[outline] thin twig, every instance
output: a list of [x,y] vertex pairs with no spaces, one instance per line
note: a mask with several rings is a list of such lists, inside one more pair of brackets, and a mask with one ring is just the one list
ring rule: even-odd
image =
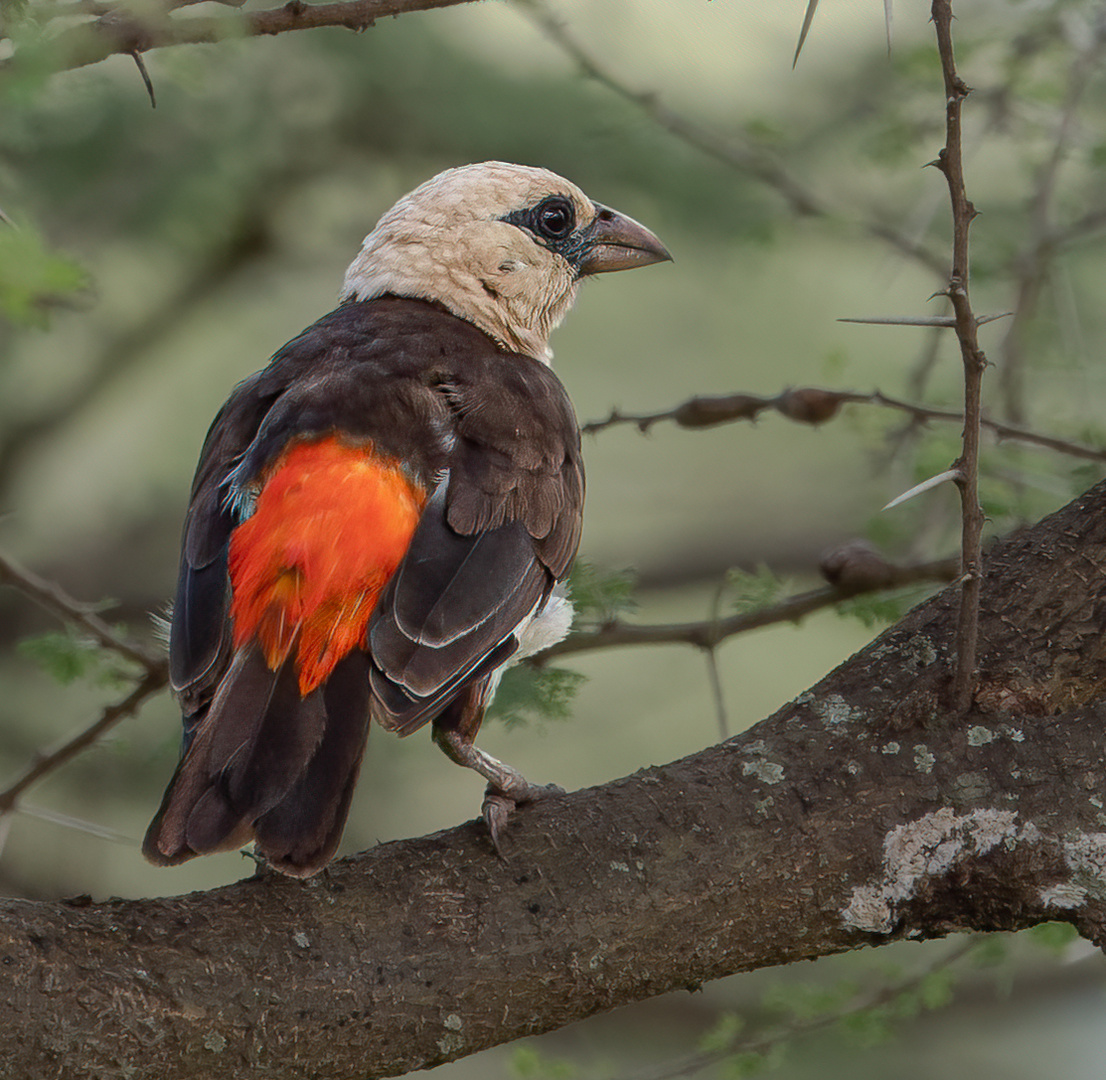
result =
[[166,660],[156,652],[123,637],[97,614],[90,605],[84,604],[70,596],[59,586],[19,566],[7,556],[0,552],[0,584],[10,585],[59,618],[74,623],[90,635],[101,645],[138,664],[150,674],[164,674]]
[[[703,428],[757,418],[762,411],[773,410],[796,422],[819,423],[834,417],[841,406],[847,404],[873,405],[907,413],[917,424],[932,421],[963,423],[963,412],[924,406],[892,397],[878,390],[867,393],[803,387],[790,389],[772,397],[740,393],[693,397],[671,408],[650,413],[634,414],[613,410],[607,418],[582,425],[583,433],[594,434],[618,425],[633,425],[644,433],[660,422],[670,421],[689,429]],[[1087,446],[982,417],[980,423],[999,439],[1022,442],[1085,460],[1106,462],[1106,450]],[[799,407],[803,402],[812,405],[807,411]]]
[[[587,75],[632,104],[663,129],[706,155],[759,181],[778,193],[798,216],[829,218],[836,216],[831,208],[787,171],[782,162],[766,148],[754,144],[743,145],[731,139],[723,139],[715,133],[665,106],[654,92],[637,90],[618,79],[572,34],[565,23],[554,15],[542,0],[515,0],[516,7],[524,14]],[[863,218],[859,224],[862,229],[925,267],[937,276],[944,277],[945,267],[941,260],[909,237],[876,218]]]
[[131,55],[138,69],[152,107],[156,109],[156,97],[152,81],[147,68],[140,52],[134,51]]
[[935,164],[948,181],[953,227],[952,264],[947,292],[956,318],[956,332],[962,355],[965,385],[963,442],[961,454],[955,466],[961,472],[957,484],[961,498],[962,522],[961,565],[963,569],[961,603],[957,634],[957,656],[953,684],[954,707],[966,713],[973,697],[978,640],[978,617],[983,573],[981,551],[984,516],[978,496],[979,451],[982,409],[982,380],[987,361],[978,343],[977,324],[969,299],[969,229],[977,211],[967,197],[964,183],[961,116],[963,99],[971,92],[956,70],[952,36],[952,0],[933,0],[932,13],[941,61],[946,101],[946,142]]
[[123,719],[131,715],[148,699],[164,689],[168,681],[167,667],[163,664],[157,669],[148,670],[130,693],[119,702],[106,706],[98,719],[52,752],[40,754],[15,781],[0,793],[0,817],[13,810],[22,794],[35,783],[91,746],[103,735]]
[[1007,416],[1016,423],[1025,419],[1025,340],[1028,326],[1036,314],[1041,293],[1058,250],[1056,243],[1057,233],[1051,224],[1054,199],[1061,167],[1068,154],[1075,129],[1077,112],[1092,78],[1098,74],[1106,39],[1101,25],[1095,25],[1090,45],[1080,52],[1070,67],[1067,87],[1052,148],[1038,171],[1029,217],[1030,243],[1012,262],[1016,286],[1015,317],[1000,347],[1001,353],[998,381]]
[[866,585],[854,583],[847,586],[829,585],[795,595],[768,607],[723,618],[671,624],[632,624],[615,619],[593,631],[576,632],[539,655],[542,661],[558,656],[628,646],[671,644],[684,644],[710,650],[731,636],[771,625],[797,621],[814,612],[859,595],[924,583],[947,583],[956,579],[959,565],[954,558],[910,566],[892,568],[878,580]]
[[[277,8],[226,16],[174,18],[167,15],[142,19],[126,15],[112,5],[100,19],[59,32],[51,42],[55,70],[69,70],[95,63],[117,54],[143,53],[154,49],[183,44],[207,44],[244,37],[267,35],[326,27],[340,27],[360,31],[370,28],[380,18],[468,3],[473,0],[341,0],[329,3],[307,4],[300,0],[290,0]],[[18,51],[13,57],[0,63],[0,75],[12,73],[21,64]]]
[[[719,731],[719,738],[723,741],[729,737],[728,711],[726,707],[725,696],[718,663],[717,645],[704,649],[708,678],[714,704]],[[726,587],[725,581],[715,590],[711,606],[711,618],[716,624],[720,618],[721,604]]]

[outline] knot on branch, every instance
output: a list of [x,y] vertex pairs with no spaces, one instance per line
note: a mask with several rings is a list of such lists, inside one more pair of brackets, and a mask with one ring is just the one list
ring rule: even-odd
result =
[[737,393],[731,395],[708,397],[694,397],[673,410],[672,418],[679,425],[686,428],[696,428],[707,427],[737,419],[755,419],[763,409],[769,407],[770,400],[753,395]]
[[798,422],[816,425],[832,419],[839,411],[846,398],[840,393],[823,389],[808,387],[784,391],[774,402],[777,411],[786,418]]
[[854,591],[865,591],[883,589],[892,586],[899,578],[899,571],[866,541],[856,539],[824,554],[818,568],[827,582],[842,590]]

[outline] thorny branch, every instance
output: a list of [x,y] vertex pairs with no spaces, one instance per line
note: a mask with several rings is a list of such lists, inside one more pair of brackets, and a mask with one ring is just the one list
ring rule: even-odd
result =
[[[761,182],[778,193],[798,216],[825,218],[833,217],[833,211],[816,193],[802,185],[769,150],[763,147],[722,139],[715,133],[665,106],[654,92],[636,90],[609,72],[551,11],[541,0],[515,0],[516,6],[588,76],[640,109],[654,123],[702,153]],[[874,218],[861,218],[860,227],[871,236],[888,244],[938,277],[944,278],[946,269],[941,259],[909,236]]]
[[163,672],[165,667],[164,658],[143,646],[127,640],[97,614],[92,606],[78,601],[70,596],[57,584],[46,580],[19,566],[4,554],[0,552],[0,584],[8,584],[59,618],[74,623],[104,647],[141,666],[149,673]]
[[[583,433],[594,434],[618,425],[633,425],[645,434],[657,423],[669,421],[688,429],[704,428],[745,420],[755,420],[763,411],[775,411],[786,418],[800,423],[819,424],[835,417],[844,404],[874,405],[906,413],[915,422],[920,424],[932,421],[963,422],[964,416],[961,412],[924,406],[892,397],[878,390],[866,393],[810,387],[789,388],[773,397],[738,392],[725,395],[693,397],[671,408],[650,413],[635,414],[613,409],[609,417],[582,425]],[[1106,462],[1106,450],[1073,442],[981,417],[980,424],[1000,439],[1016,441],[1086,460]]]
[[[1070,150],[1077,127],[1077,114],[1092,78],[1099,72],[1106,43],[1106,23],[1099,21],[1092,26],[1089,44],[1078,53],[1070,67],[1067,85],[1051,149],[1038,171],[1029,216],[1030,241],[1013,261],[1016,295],[1013,320],[1000,345],[999,387],[1007,418],[1020,423],[1025,419],[1025,351],[1027,328],[1037,312],[1038,304],[1056,256],[1063,244],[1083,234],[1083,230],[1068,232],[1052,224],[1058,176]],[[1094,227],[1094,212],[1086,217],[1086,225]]]
[[0,584],[8,584],[56,616],[79,627],[103,647],[141,666],[143,673],[132,690],[119,702],[106,706],[97,720],[52,751],[38,754],[20,776],[0,793],[0,817],[13,810],[22,794],[36,782],[77,756],[123,719],[131,715],[149,698],[163,690],[168,683],[168,666],[165,658],[149,648],[128,640],[96,614],[91,607],[72,598],[58,585],[20,567],[0,552]]
[[850,545],[823,561],[823,572],[832,584],[791,596],[779,603],[754,611],[690,622],[663,624],[634,624],[615,619],[592,631],[576,632],[536,657],[539,663],[554,657],[615,647],[664,644],[685,644],[709,650],[730,637],[770,625],[797,621],[810,614],[859,595],[929,582],[936,583],[954,581],[959,567],[955,558],[901,567],[892,565],[856,546]]
[[962,452],[956,464],[962,512],[962,542],[961,547],[962,593],[957,635],[957,658],[952,690],[954,707],[965,713],[972,703],[978,643],[978,623],[982,572],[981,548],[984,517],[978,494],[979,451],[982,408],[982,378],[987,361],[978,343],[977,322],[969,299],[969,229],[976,212],[966,193],[964,182],[961,121],[962,103],[970,91],[956,71],[951,27],[953,16],[951,0],[933,0],[932,13],[942,66],[946,103],[946,143],[935,164],[947,180],[951,204],[953,228],[952,264],[947,291],[956,320],[956,333],[960,345],[965,377],[964,426]]
[[[220,16],[173,18],[168,11],[136,17],[120,6],[96,4],[83,9],[97,18],[57,33],[50,43],[54,70],[68,70],[95,63],[117,54],[133,55],[173,45],[214,43],[235,38],[268,35],[326,27],[340,27],[360,31],[370,28],[379,18],[458,5],[472,0],[340,0],[330,3],[308,4],[300,0],[291,0],[279,7],[253,12]],[[18,51],[11,59],[0,62],[0,76],[16,67],[20,59]],[[73,12],[83,13],[82,8],[74,5]],[[178,3],[167,7],[186,6]]]
[[31,786],[90,747],[119,722],[135,713],[145,701],[163,690],[168,682],[167,672],[164,668],[160,670],[148,670],[129,694],[119,702],[106,706],[97,720],[51,752],[37,755],[20,776],[0,793],[0,817],[13,810],[22,794]]

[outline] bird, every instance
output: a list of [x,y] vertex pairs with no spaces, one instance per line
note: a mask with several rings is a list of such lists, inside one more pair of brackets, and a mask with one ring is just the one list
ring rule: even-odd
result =
[[572,403],[551,367],[550,334],[574,303],[580,283],[593,275],[664,262],[672,257],[658,238],[641,224],[588,198],[576,185],[544,168],[486,161],[443,171],[402,198],[379,219],[346,272],[337,307],[277,351],[265,368],[238,384],[210,426],[197,466],[183,528],[178,584],[169,620],[169,677],[184,719],[181,757],[142,845],[146,858],[162,866],[253,843],[257,858],[289,877],[309,878],[327,866],[339,845],[372,722],[403,737],[428,724],[444,754],[488,781],[482,811],[496,851],[512,811],[551,793],[474,745],[486,707],[504,667],[565,637],[573,614],[565,585],[580,539],[585,482],[579,430]]

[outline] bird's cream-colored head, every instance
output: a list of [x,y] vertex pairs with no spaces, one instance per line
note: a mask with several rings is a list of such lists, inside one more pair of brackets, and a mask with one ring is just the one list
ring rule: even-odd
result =
[[505,347],[549,362],[548,337],[573,304],[580,279],[590,274],[664,261],[671,258],[659,240],[641,225],[588,199],[579,188],[548,170],[494,161],[447,170],[431,179],[397,202],[379,221],[347,271],[341,294],[342,300],[368,300],[387,294],[438,301],[458,316],[478,326]]

